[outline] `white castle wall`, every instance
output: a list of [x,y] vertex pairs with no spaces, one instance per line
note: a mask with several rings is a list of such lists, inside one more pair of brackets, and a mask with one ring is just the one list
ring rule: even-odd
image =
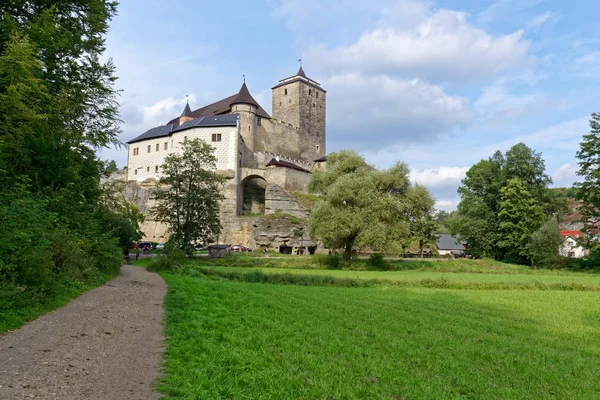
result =
[[[205,141],[215,149],[214,154],[217,158],[217,170],[233,170],[237,168],[236,161],[238,128],[231,126],[223,127],[196,127],[174,133],[170,136],[146,140],[128,145],[128,180],[143,181],[149,178],[159,179],[161,175],[160,167],[164,162],[166,156],[175,152],[181,153],[184,140],[200,139]],[[221,142],[212,142],[212,134],[221,134]],[[139,149],[139,154],[134,155],[135,148]],[[164,149],[167,144],[167,150]]]

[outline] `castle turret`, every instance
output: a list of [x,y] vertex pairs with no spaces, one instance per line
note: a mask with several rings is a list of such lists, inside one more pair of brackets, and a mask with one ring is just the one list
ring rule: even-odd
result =
[[189,106],[189,102],[186,102],[186,105],[182,113],[179,118],[179,125],[180,125],[188,121],[195,119]]
[[281,121],[298,129],[304,143],[300,157],[304,159],[313,160],[323,157],[326,153],[326,92],[319,83],[307,77],[301,66],[296,75],[280,80],[278,85],[272,87],[272,115],[274,119]]
[[239,114],[240,130],[241,136],[248,151],[253,152],[254,150],[255,134],[255,129],[257,122],[256,112],[259,106],[255,99],[251,95],[244,81],[240,90],[231,103],[231,112]]

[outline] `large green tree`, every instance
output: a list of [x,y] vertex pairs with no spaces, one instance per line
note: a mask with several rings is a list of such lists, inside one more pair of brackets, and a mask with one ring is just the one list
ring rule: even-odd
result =
[[[114,271],[121,264],[115,233],[123,222],[123,210],[110,210],[112,218],[106,218],[108,209],[101,202],[100,178],[104,167],[96,155],[97,149],[117,142],[119,128],[117,92],[114,88],[114,67],[110,61],[101,61],[108,24],[116,11],[116,3],[102,0],[71,0],[57,1],[35,0],[12,0],[0,2],[0,218],[7,230],[2,233],[15,239],[0,247],[0,265],[13,282],[19,283],[26,277],[52,275],[67,272],[78,279],[89,279],[95,271],[110,268]],[[15,204],[39,204],[20,214]],[[136,232],[137,222],[131,219],[130,232]],[[122,244],[134,238],[133,234],[121,238]],[[37,279],[37,284],[42,285],[45,279]]]
[[217,159],[214,154],[214,149],[202,140],[195,139],[185,142],[182,154],[174,153],[167,156],[164,163],[161,167],[162,176],[160,180],[162,188],[156,191],[157,206],[154,211],[158,220],[168,224],[172,240],[183,250],[191,253],[194,244],[207,242],[216,239],[221,229],[219,218],[219,204],[223,197],[219,190],[226,179],[215,172]]
[[545,217],[539,203],[528,191],[522,181],[518,179],[510,179],[505,186],[501,189],[500,210],[498,214],[499,228],[500,239],[497,244],[499,248],[503,250],[504,254],[504,258],[513,262],[522,263],[526,262],[529,254],[529,244],[532,233],[536,231],[544,221]]
[[580,210],[588,228],[593,227],[596,223],[600,221],[600,113],[593,113],[590,120],[590,132],[584,136],[580,146],[580,150],[576,153],[579,160],[579,169],[577,174],[583,178],[583,182],[574,184],[577,188],[576,196],[582,203]]
[[435,200],[424,186],[416,184],[408,191],[407,202],[407,208],[410,226],[410,231],[412,239],[417,243],[421,257],[423,257],[423,252],[425,248],[431,246],[437,238],[438,225],[435,220],[434,216],[435,212]]
[[559,226],[555,219],[552,218],[548,220],[537,230],[531,235],[529,246],[529,257],[533,266],[543,268],[554,268],[560,266],[561,260],[559,249],[564,240],[560,233]]
[[[331,249],[344,248],[344,259],[349,262],[353,250],[359,248],[369,248],[373,250],[395,252],[400,251],[402,243],[411,237],[411,222],[413,228],[424,221],[422,210],[427,208],[429,194],[427,199],[421,199],[424,188],[415,189],[411,187],[408,167],[401,162],[386,170],[379,170],[370,165],[359,155],[350,151],[342,151],[328,156],[325,170],[315,172],[309,186],[310,191],[323,195],[323,199],[313,209],[310,216],[310,224],[311,234],[321,238],[326,246]],[[411,200],[415,200],[415,206],[411,208]]]
[[[559,206],[549,193],[547,186],[553,181],[545,172],[545,163],[540,153],[529,148],[524,143],[519,143],[503,154],[499,150],[487,160],[482,160],[469,169],[458,190],[461,200],[458,206],[459,217],[452,226],[452,233],[457,234],[467,242],[469,250],[476,257],[493,257],[497,259],[503,259],[512,251],[505,245],[509,240],[507,230],[502,230],[500,224],[506,220],[501,221],[500,214],[502,210],[502,191],[512,179],[516,179],[533,200],[543,211],[547,215],[553,215]],[[535,226],[529,234],[536,230]]]

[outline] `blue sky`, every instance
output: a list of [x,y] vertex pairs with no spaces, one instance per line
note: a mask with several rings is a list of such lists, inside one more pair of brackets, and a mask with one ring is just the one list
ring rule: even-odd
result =
[[[238,92],[244,73],[251,93],[269,112],[271,107],[270,88],[280,79],[296,73],[300,56],[307,75],[320,82],[327,91],[327,152],[346,148],[357,150],[377,167],[388,167],[398,160],[408,163],[412,178],[430,188],[440,209],[453,209],[458,201],[456,189],[469,166],[499,149],[504,151],[521,141],[542,153],[556,186],[570,186],[576,178],[576,154],[582,135],[589,131],[588,120],[591,113],[600,110],[600,24],[595,19],[600,13],[600,2],[588,0],[480,0],[373,0],[369,2],[349,0],[266,0],[203,2],[193,1],[123,0],[108,36],[106,57],[112,57],[117,67],[118,85],[121,90],[122,141],[126,141],[180,114],[188,94],[193,109]],[[115,159],[120,166],[126,165],[126,149],[102,151],[103,158]]]

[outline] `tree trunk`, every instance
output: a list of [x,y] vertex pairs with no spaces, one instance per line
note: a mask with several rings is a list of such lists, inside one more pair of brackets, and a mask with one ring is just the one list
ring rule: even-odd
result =
[[344,252],[343,257],[344,261],[349,262],[351,261],[352,251],[353,243],[349,242],[347,243],[346,243]]

